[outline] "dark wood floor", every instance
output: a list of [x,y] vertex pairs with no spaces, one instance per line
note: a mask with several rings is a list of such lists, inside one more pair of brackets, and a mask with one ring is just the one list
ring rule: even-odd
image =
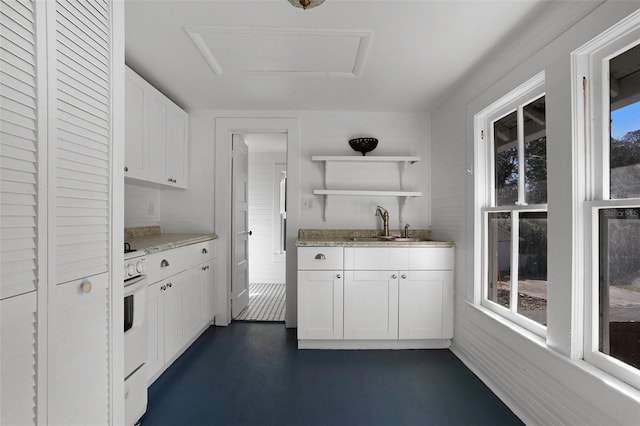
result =
[[142,421],[143,426],[162,425],[466,425],[521,425],[519,419],[448,350],[370,351],[334,351],[296,350],[296,330],[286,329],[282,323],[253,323],[239,322],[226,327],[211,327],[150,387],[148,410]]

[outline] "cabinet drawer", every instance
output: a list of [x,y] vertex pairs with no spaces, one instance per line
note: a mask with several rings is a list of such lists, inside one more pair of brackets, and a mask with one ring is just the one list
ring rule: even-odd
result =
[[173,249],[147,255],[146,269],[149,283],[154,283],[176,274],[188,268],[189,267],[188,256],[189,253],[186,247],[180,247],[182,248]]
[[357,248],[349,247],[344,248],[344,266],[345,270],[370,270],[374,271],[387,270],[399,270],[408,269],[408,264],[407,262],[408,256],[407,252],[413,249],[394,247],[359,247]]
[[343,247],[298,247],[298,269],[307,270],[343,270]]
[[190,264],[190,266],[194,266],[215,258],[217,257],[217,240],[211,240],[191,245],[187,246],[188,253]]
[[454,247],[421,247],[419,248],[413,248],[409,250],[409,263],[407,269],[410,270],[454,270]]

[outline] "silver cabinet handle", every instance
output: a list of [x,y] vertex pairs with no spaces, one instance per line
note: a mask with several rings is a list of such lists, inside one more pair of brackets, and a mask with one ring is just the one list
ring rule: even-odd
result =
[[402,274],[401,277],[402,279],[406,279],[407,277],[407,275],[406,274]]
[[396,273],[395,275],[394,273],[392,276],[392,279],[396,279],[397,277]]
[[172,283],[167,283],[167,287],[171,288],[172,287]]
[[208,252],[209,251],[205,248],[202,249],[202,254],[207,254]]
[[160,287],[162,291],[165,291],[167,287],[168,286],[164,285]]
[[315,256],[316,261],[317,260],[325,260],[326,258],[326,256],[324,254],[320,253]]
[[165,259],[164,258],[161,262],[160,266],[164,268],[164,267],[168,267],[169,266],[169,262]]
[[86,294],[91,292],[92,290],[92,284],[90,281],[86,280],[81,283],[80,286],[81,291]]
[[340,276],[342,275],[338,274],[337,273],[336,278],[340,279],[342,277]]

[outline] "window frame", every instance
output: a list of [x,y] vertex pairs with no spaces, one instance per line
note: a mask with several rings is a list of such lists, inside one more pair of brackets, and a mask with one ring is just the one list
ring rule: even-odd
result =
[[611,208],[640,208],[640,198],[610,199],[610,127],[608,123],[610,113],[609,90],[609,60],[640,44],[640,11],[634,13],[572,53],[573,107],[574,132],[578,143],[574,155],[577,164],[584,164],[585,185],[576,194],[576,202],[582,205],[581,218],[576,219],[584,236],[584,246],[578,246],[577,256],[584,269],[584,298],[573,301],[577,309],[583,308],[582,357],[585,361],[635,387],[640,389],[640,370],[599,350],[599,300],[600,294],[599,277],[600,253],[599,210]]
[[[475,276],[474,303],[483,307],[501,316],[515,324],[541,337],[546,337],[547,327],[517,312],[518,264],[519,245],[513,243],[518,239],[519,225],[514,219],[524,212],[548,212],[548,203],[527,205],[524,201],[524,184],[518,184],[518,202],[514,205],[496,206],[494,138],[493,131],[495,122],[516,111],[518,123],[518,159],[519,179],[525,179],[524,166],[524,140],[523,111],[524,107],[546,95],[545,88],[545,72],[542,71],[478,113],[474,117],[475,142],[474,147],[474,161],[475,173],[474,186],[476,197],[474,212],[475,241],[475,270],[481,272]],[[488,214],[508,211],[511,215],[512,228],[510,253],[511,271],[517,271],[511,274],[511,300],[509,309],[488,299],[488,283],[489,255],[487,247],[488,243]]]

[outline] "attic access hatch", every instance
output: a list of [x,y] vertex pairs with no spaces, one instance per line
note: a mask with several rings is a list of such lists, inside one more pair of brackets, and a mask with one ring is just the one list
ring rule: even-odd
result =
[[337,77],[359,77],[362,72],[373,33],[369,31],[267,28],[232,27],[187,27],[185,31],[216,75],[227,73],[258,74],[315,75],[325,75]]

